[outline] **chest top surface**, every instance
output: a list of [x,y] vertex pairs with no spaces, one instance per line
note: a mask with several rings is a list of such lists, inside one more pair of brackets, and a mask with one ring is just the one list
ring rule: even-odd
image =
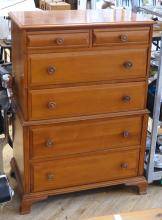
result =
[[54,11],[40,11],[26,12],[11,12],[10,15],[11,19],[19,26],[19,28],[25,29],[40,28],[46,28],[53,27],[51,28],[71,27],[69,28],[78,26],[83,27],[88,27],[114,25],[129,25],[136,24],[134,25],[143,24],[150,24],[154,22],[150,20],[146,17],[145,17],[141,14],[132,12],[131,10],[119,9],[105,9],[103,10],[78,10]]

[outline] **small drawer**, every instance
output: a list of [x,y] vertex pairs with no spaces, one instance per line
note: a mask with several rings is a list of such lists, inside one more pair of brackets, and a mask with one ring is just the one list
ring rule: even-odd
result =
[[94,37],[93,38],[93,45],[96,46],[109,46],[118,45],[133,44],[141,43],[142,44],[148,44],[149,40],[149,33],[150,29],[148,28],[137,28],[139,29],[132,28],[124,29],[116,28],[114,29],[95,29],[93,33]]
[[107,152],[105,151],[100,153],[90,154],[86,156],[84,155],[73,158],[64,158],[56,160],[43,162],[41,163],[36,163],[32,165],[32,192],[37,192],[46,190],[63,188],[68,187],[91,184],[93,183],[102,182],[110,180],[126,178],[130,177],[134,177],[138,175],[139,150],[139,149],[129,151],[115,152]]
[[35,48],[33,47],[40,48],[46,48],[46,50],[49,46],[50,50],[52,48],[66,48],[85,47],[89,47],[89,31],[85,30],[86,31],[79,31],[81,32],[75,31],[69,31],[57,32],[51,31],[29,32],[27,36],[27,44],[29,48]]
[[131,83],[105,84],[89,86],[83,86],[63,88],[50,89],[38,90],[31,90],[29,93],[29,119],[32,120],[44,119],[57,118],[78,116],[82,116],[96,114],[114,112],[122,111],[141,110],[145,108],[146,90],[146,86],[145,82],[135,82]]
[[143,121],[143,116],[129,116],[125,117],[121,117],[110,119],[106,118],[102,119],[89,120],[83,121],[71,122],[40,126],[33,126],[30,130],[30,135],[31,157],[36,158],[42,157],[42,158],[74,154],[86,152],[97,151],[111,148],[115,148],[131,146],[140,145],[141,141],[141,133]]
[[28,65],[29,63],[29,85],[36,86],[58,84],[78,83],[100,81],[121,80],[134,79],[142,77],[146,77],[147,71],[147,49],[125,49],[119,50],[97,51],[65,53],[37,54],[30,55]]

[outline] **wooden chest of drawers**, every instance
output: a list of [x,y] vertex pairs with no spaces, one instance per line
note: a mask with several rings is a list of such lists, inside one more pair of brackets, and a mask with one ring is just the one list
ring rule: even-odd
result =
[[146,98],[147,94],[147,79],[149,68],[150,51],[152,30],[152,21],[147,21],[139,15],[123,10],[106,11],[94,11],[38,12],[16,12],[10,14],[12,22],[13,56],[13,72],[15,76],[14,95],[17,105],[17,114],[15,122],[14,157],[11,162],[12,168],[16,175],[21,195],[21,213],[26,213],[30,211],[32,203],[52,195],[87,189],[119,184],[134,185],[138,186],[140,193],[145,193],[147,184],[143,174],[144,158],[147,122]]

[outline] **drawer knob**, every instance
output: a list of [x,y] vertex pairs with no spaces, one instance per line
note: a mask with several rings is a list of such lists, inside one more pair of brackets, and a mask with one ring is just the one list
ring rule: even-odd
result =
[[121,34],[120,36],[120,40],[123,42],[127,42],[128,40],[128,36],[125,34]]
[[127,169],[128,167],[128,163],[122,163],[121,166],[122,169]]
[[49,138],[46,142],[46,147],[48,147],[49,148],[54,146],[54,141],[50,139]]
[[129,132],[128,131],[124,131],[123,133],[123,137],[126,138],[130,137],[129,136]]
[[130,61],[128,61],[123,64],[126,69],[131,69],[133,67],[133,63]]
[[64,43],[64,39],[60,37],[55,39],[57,40],[56,41],[57,45],[63,45]]
[[126,103],[131,101],[131,97],[129,96],[123,96],[122,98],[123,102],[127,102]]
[[53,75],[56,71],[56,68],[52,66],[49,66],[47,70],[47,71],[49,75]]
[[55,109],[56,105],[56,103],[54,102],[48,102],[48,109]]
[[49,173],[48,175],[47,173],[47,177],[48,181],[50,181],[54,180],[54,175]]

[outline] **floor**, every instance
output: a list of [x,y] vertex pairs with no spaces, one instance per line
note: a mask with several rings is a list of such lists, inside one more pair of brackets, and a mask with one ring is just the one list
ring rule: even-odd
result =
[[[5,220],[3,219],[12,220],[70,220],[83,220],[89,217],[93,217],[102,215],[113,214],[121,212],[133,211],[151,208],[158,208],[162,207],[162,186],[158,184],[150,185],[148,188],[148,193],[145,195],[138,195],[135,188],[129,187],[119,186],[103,188],[104,189],[91,190],[83,192],[73,193],[65,195],[55,196],[51,197],[44,201],[37,203],[32,206],[32,210],[30,214],[21,216],[19,213],[19,199],[17,195],[16,189],[16,185],[15,181],[11,178],[11,183],[15,190],[15,195],[12,201],[8,203],[3,207],[0,208],[0,220]],[[6,172],[9,172],[9,160],[12,155],[12,152],[9,147],[5,147],[4,152],[4,158],[5,168]]]

